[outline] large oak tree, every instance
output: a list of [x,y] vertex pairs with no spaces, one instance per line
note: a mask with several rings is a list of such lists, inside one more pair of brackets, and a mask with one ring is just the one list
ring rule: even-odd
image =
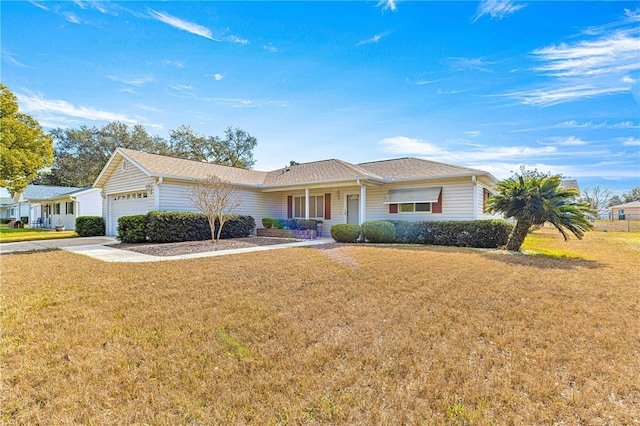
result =
[[0,186],[7,188],[10,193],[21,193],[37,175],[38,171],[52,164],[53,156],[53,141],[50,135],[45,134],[37,121],[28,115],[20,113],[18,104],[15,95],[5,86],[0,83]]

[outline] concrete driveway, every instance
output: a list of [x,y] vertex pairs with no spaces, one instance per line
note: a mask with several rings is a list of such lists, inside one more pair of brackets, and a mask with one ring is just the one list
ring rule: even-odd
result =
[[120,243],[115,237],[80,237],[78,238],[69,238],[45,240],[29,241],[24,242],[4,243],[0,244],[0,254],[34,251],[68,247],[96,245],[111,245]]

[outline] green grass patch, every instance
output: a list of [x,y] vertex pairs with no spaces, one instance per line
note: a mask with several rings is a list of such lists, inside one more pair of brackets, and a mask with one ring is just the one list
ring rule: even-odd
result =
[[50,239],[70,238],[79,237],[75,231],[67,231],[57,232],[49,229],[29,228],[7,228],[6,225],[0,227],[0,243],[19,242]]
[[251,351],[245,346],[237,340],[228,334],[222,329],[216,330],[216,336],[220,342],[235,358],[239,359],[243,359],[251,356]]

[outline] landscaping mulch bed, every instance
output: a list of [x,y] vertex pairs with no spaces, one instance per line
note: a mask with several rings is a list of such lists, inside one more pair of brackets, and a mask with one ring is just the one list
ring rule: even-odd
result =
[[268,237],[248,237],[246,238],[223,239],[216,243],[210,240],[202,241],[193,241],[173,243],[165,243],[161,244],[155,243],[139,243],[137,244],[125,243],[117,244],[116,248],[156,256],[172,256],[206,252],[236,249],[251,247],[291,243],[299,241],[295,239],[276,238]]

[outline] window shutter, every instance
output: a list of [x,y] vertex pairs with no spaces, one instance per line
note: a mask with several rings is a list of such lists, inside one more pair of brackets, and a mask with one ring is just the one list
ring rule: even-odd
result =
[[331,195],[330,193],[326,193],[325,195],[324,193],[324,219],[326,220],[330,220],[331,218]]
[[389,204],[389,212],[390,214],[394,214],[398,213],[398,204]]
[[441,191],[438,197],[438,201],[436,203],[432,203],[432,213],[442,213],[442,191]]
[[288,196],[287,199],[287,218],[291,219],[293,216],[293,196]]

